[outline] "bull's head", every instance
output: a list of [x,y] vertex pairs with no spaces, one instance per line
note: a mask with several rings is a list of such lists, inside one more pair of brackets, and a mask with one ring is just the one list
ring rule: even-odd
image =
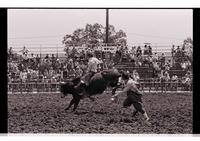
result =
[[67,82],[65,83],[60,83],[61,99],[62,98],[63,98],[68,94],[73,94],[74,90],[74,86],[72,82]]

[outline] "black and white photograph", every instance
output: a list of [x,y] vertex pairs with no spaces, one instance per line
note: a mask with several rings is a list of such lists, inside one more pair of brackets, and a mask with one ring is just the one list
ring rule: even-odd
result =
[[19,9],[12,8],[7,10],[7,78],[8,118],[8,133],[47,133],[70,134],[193,134],[193,9],[166,9],[102,8],[79,8],[75,9],[69,8],[55,9],[51,8]]

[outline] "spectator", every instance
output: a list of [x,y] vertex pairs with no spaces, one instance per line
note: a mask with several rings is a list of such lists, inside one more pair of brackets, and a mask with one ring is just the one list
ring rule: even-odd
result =
[[177,54],[181,54],[180,46],[177,46],[176,52]]
[[75,47],[74,46],[71,52],[71,57],[74,58],[77,53],[78,53]]
[[68,59],[70,53],[69,46],[68,46],[63,50],[67,53],[65,54]]
[[32,52],[31,55],[29,58],[30,62],[29,60],[30,63],[30,66],[34,65],[35,60],[35,56]]
[[140,77],[139,76],[138,72],[135,70],[133,70],[133,72],[132,76],[134,81],[139,82]]
[[57,81],[57,80],[54,75],[51,79],[52,84],[53,83],[56,83]]
[[186,55],[185,46],[182,46],[181,53],[181,62],[182,62],[187,60]]
[[184,63],[181,63],[181,66],[183,70],[186,70],[187,66],[186,67],[186,62],[182,62]]
[[177,90],[178,84],[178,76],[174,74],[173,75],[171,78],[171,83],[172,81],[171,86],[171,90]]
[[143,55],[148,55],[149,53],[147,46],[146,44],[144,47]]
[[152,53],[152,48],[149,44],[148,48],[149,50],[148,54],[149,52],[148,56],[149,54],[151,57]]
[[56,59],[57,58],[53,55],[55,54],[52,54],[51,60],[53,63]]
[[49,56],[50,55],[46,54],[45,59],[48,60],[49,60]]
[[87,69],[87,66],[85,62],[83,61],[81,61],[80,64],[80,68],[83,72],[83,74],[85,74]]
[[31,70],[29,69],[27,69],[27,82],[30,82],[31,80]]
[[175,47],[176,46],[172,45],[171,51],[172,59],[174,57],[176,52]]
[[135,63],[135,57],[134,53],[130,53],[130,61],[134,63],[133,64]]
[[184,57],[186,52],[185,51],[185,46],[182,46],[182,51],[181,49],[182,57]]
[[151,55],[149,56],[148,57],[149,66],[152,67],[153,59],[153,57]]
[[118,48],[115,54],[116,54],[116,58],[117,60],[116,59],[117,63],[119,60],[121,63],[122,55],[122,51]]
[[192,74],[191,71],[187,71],[187,74],[186,72],[185,77],[187,77],[192,78]]
[[14,54],[13,51],[12,47],[10,47],[8,53],[8,55],[9,59],[13,59]]
[[164,78],[167,83],[170,79],[170,77],[168,71],[164,71]]
[[172,82],[178,82],[178,76],[176,74],[172,74],[174,75],[171,77]]
[[31,73],[31,79],[35,81],[37,81],[38,78],[39,80],[39,72],[37,70],[33,70]]
[[183,78],[182,83],[184,87],[185,90],[189,90],[191,87],[191,83],[192,81],[190,72],[187,72],[185,76]]
[[149,66],[149,60],[148,56],[144,55],[146,56],[142,56],[142,66]]
[[80,59],[82,59],[80,60],[85,59],[85,51],[83,49],[80,53]]
[[170,78],[168,71],[165,71],[161,70],[161,74],[160,78],[161,84],[161,90],[163,91],[164,86],[166,91],[167,89],[169,85],[169,84],[165,82],[167,82],[171,79]]
[[7,78],[8,82],[8,83],[12,82],[11,75],[9,72],[7,75],[8,80]]
[[29,64],[27,63],[29,63],[29,59],[27,54],[24,54],[22,63],[25,67],[26,68],[27,68]]
[[35,57],[34,53],[31,53],[31,56],[29,58],[33,60]]
[[81,66],[77,66],[76,68],[75,66],[75,73],[76,77],[80,77],[83,76],[83,72],[81,68],[79,67]]
[[53,53],[52,55],[51,60],[51,64],[53,65],[51,65],[54,70],[55,70],[56,58]]
[[153,63],[153,68],[157,71],[161,70],[160,69],[157,61],[155,60],[153,60],[152,65]]
[[164,69],[165,61],[165,54],[163,52],[160,59],[161,65],[161,69]]
[[72,59],[70,57],[68,64],[68,70],[73,69],[74,68],[74,64]]
[[181,62],[182,58],[181,60],[182,55],[179,45],[176,50],[175,59],[177,63],[181,63]]
[[165,70],[168,71],[170,70],[171,66],[171,60],[169,58],[168,60],[165,64]]
[[63,69],[63,64],[60,59],[57,58],[56,62],[56,66],[57,70],[58,71]]
[[78,65],[79,67],[79,62],[78,61],[74,61],[74,67],[75,69]]
[[18,51],[23,53],[22,54],[24,57],[26,55],[27,57],[29,50],[24,46],[22,50]]
[[143,59],[141,55],[137,57],[136,65],[139,67],[142,66]]
[[36,56],[36,61],[38,65],[40,62],[40,58],[38,54]]
[[157,53],[154,53],[153,58],[153,60],[158,61],[158,57]]
[[49,74],[49,76],[50,78],[54,76],[54,72],[53,67],[50,67]]
[[27,71],[25,69],[21,72],[20,73],[20,78],[21,82],[25,83],[27,79]]
[[136,46],[132,47],[131,52],[130,50],[131,54],[136,55]]
[[98,71],[99,69],[99,71],[103,70],[103,63],[104,63],[102,59],[100,58],[98,58],[101,63],[99,65]]
[[186,70],[191,70],[192,68],[191,63],[188,59],[185,63],[186,63]]
[[137,51],[137,57],[142,55],[142,51],[140,46],[138,46],[136,53]]

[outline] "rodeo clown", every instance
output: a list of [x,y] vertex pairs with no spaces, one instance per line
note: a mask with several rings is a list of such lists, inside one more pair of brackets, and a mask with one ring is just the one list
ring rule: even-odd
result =
[[133,105],[136,110],[137,111],[134,111],[132,116],[135,116],[138,112],[142,113],[146,121],[150,120],[149,119],[149,118],[142,104],[142,95],[143,95],[138,89],[136,86],[137,83],[127,74],[129,73],[123,72],[121,77],[122,79],[125,83],[125,85],[124,89],[120,92],[119,92],[112,96],[111,100],[114,102],[116,102],[117,96],[123,94],[127,94],[127,97],[123,103],[123,107],[126,108],[132,105],[133,103]]

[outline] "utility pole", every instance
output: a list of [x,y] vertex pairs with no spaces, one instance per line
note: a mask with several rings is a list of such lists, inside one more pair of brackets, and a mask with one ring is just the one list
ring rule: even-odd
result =
[[156,54],[157,52],[157,43],[155,43],[156,49]]
[[109,9],[106,9],[106,44],[110,43],[109,42],[108,39],[109,34],[108,36],[109,32]]
[[56,55],[58,59],[58,45],[56,45],[57,51],[57,55]]

